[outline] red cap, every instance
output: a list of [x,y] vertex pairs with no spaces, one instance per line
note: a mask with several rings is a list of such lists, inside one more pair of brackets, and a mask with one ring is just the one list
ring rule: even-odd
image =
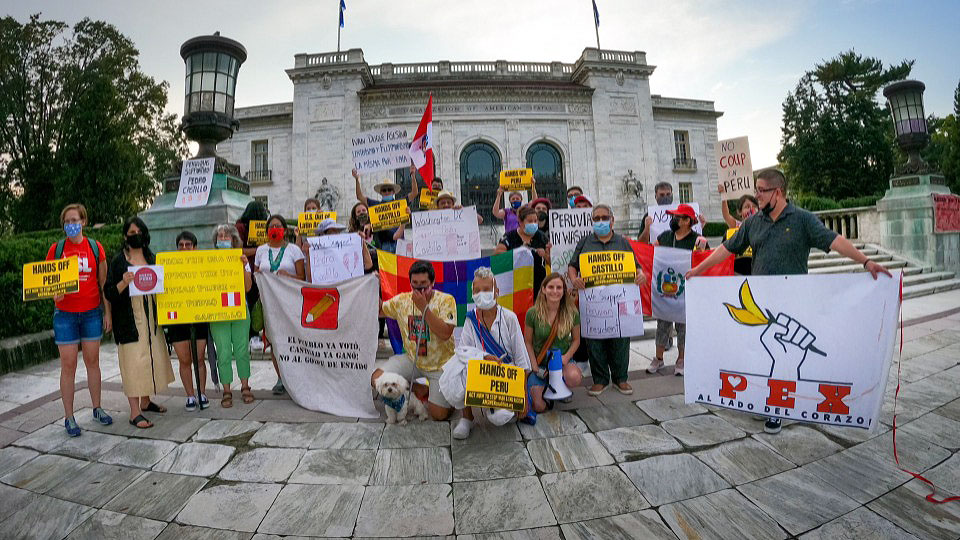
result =
[[552,205],[549,199],[548,199],[544,197],[540,197],[540,198],[535,199],[532,201],[530,203],[531,208],[535,207],[536,205],[541,203],[545,204],[548,208],[548,209],[552,209]]
[[687,204],[680,204],[676,210],[668,210],[667,213],[671,215],[680,216],[684,216],[689,218],[695,221],[697,217],[695,212],[691,206]]
[[575,198],[574,204],[578,204],[582,202],[586,203],[592,207],[593,205],[591,200],[585,195],[580,195]]

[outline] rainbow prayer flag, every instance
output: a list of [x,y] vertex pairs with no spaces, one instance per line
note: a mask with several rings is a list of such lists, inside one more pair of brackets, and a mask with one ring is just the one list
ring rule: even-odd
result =
[[[526,312],[533,304],[533,254],[528,248],[519,248],[501,254],[470,260],[445,262],[430,261],[434,268],[436,276],[434,289],[452,295],[456,301],[458,314],[457,326],[462,328],[467,311],[474,308],[472,294],[472,283],[475,270],[480,267],[490,267],[495,276],[499,292],[498,303],[516,314],[523,328]],[[377,255],[380,278],[382,299],[387,300],[398,294],[411,291],[409,280],[409,269],[417,259],[378,250]]]

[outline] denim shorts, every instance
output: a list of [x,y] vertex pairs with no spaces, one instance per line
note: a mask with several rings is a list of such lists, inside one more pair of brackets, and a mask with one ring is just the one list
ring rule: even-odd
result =
[[102,337],[103,312],[101,306],[91,310],[79,313],[62,311],[55,309],[53,319],[53,326],[56,345],[62,345],[78,344],[82,341],[99,341]]

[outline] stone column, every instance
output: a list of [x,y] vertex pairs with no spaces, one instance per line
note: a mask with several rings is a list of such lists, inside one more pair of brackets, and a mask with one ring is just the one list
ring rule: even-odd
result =
[[946,187],[944,177],[938,174],[901,175],[890,180],[890,188],[877,204],[877,208],[881,222],[881,245],[924,266],[960,272],[960,233],[934,233],[934,194],[949,194],[950,190]]

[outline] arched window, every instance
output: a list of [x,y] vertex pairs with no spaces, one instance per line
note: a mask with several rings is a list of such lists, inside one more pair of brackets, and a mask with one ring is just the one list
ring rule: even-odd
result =
[[460,162],[461,197],[463,206],[476,205],[477,212],[484,218],[484,222],[489,224],[494,222],[491,211],[499,182],[499,174],[501,170],[501,157],[498,151],[488,143],[479,141],[470,144],[461,152]]
[[537,182],[536,186],[539,197],[548,197],[555,208],[566,208],[566,186],[563,176],[563,165],[561,153],[555,146],[547,142],[541,141],[531,145],[526,153],[526,168],[533,168],[533,174]]

